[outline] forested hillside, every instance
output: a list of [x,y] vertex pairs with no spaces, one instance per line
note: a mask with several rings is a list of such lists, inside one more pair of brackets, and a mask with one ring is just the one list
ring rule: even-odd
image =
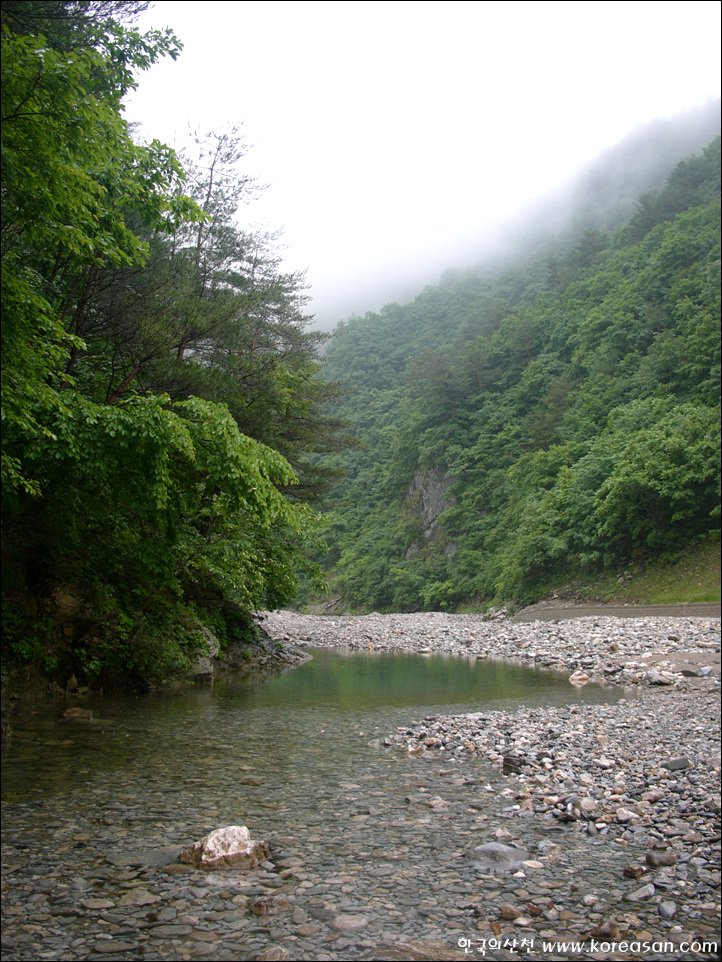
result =
[[[380,312],[339,324],[328,350],[327,377],[345,383],[347,394],[333,412],[352,421],[364,449],[335,456],[331,465],[348,473],[330,499],[327,561],[333,587],[351,608],[386,610],[445,609],[471,602],[535,598],[551,585],[639,558],[659,557],[708,538],[720,524],[720,173],[719,138],[697,155],[680,161],[664,184],[639,196],[632,218],[609,231],[593,225],[590,200],[576,223],[586,225],[574,238],[549,240],[505,267],[450,273],[406,306],[388,305]],[[613,222],[609,197],[596,206]]]
[[[672,552],[719,528],[719,140],[675,168],[665,186],[645,191],[628,217],[630,187],[650,181],[623,161],[578,194],[578,209],[561,234],[526,236],[515,260],[506,253],[494,266],[450,273],[410,303],[340,323],[322,366],[318,355],[325,336],[309,329],[302,276],[285,273],[272,239],[243,228],[241,206],[257,188],[242,174],[244,145],[236,130],[200,135],[185,157],[156,141],[140,143],[124,120],[123,101],[145,68],[180,51],[171,31],[140,34],[132,25],[145,2],[2,2],[2,297],[3,671],[43,670],[51,677],[105,684],[148,685],[187,671],[212,634],[223,643],[245,636],[255,609],[290,603],[302,577],[308,594],[323,582],[322,565],[347,604],[358,609],[408,610],[533,597],[556,580],[613,567],[631,557]],[[646,158],[670,157],[672,142],[665,127]],[[322,550],[318,509],[326,509],[328,552]]]
[[223,641],[245,632],[252,609],[284,603],[294,596],[298,567],[316,570],[304,560],[307,547],[315,543],[316,517],[310,505],[324,491],[324,473],[309,457],[335,443],[337,432],[318,407],[329,391],[317,377],[320,335],[307,331],[302,277],[285,274],[270,240],[240,228],[236,212],[253,187],[239,172],[243,146],[235,130],[199,138],[195,151],[182,158],[158,142],[136,144],[123,115],[123,99],[141,71],[161,57],[177,57],[180,47],[171,32],[138,33],[131,23],[145,3],[2,2],[2,317],[3,669],[41,664],[51,674],[101,682],[145,684],[186,670],[209,628]]

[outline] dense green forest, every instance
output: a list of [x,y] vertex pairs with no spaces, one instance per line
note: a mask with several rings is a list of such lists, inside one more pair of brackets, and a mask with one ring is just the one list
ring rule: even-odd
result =
[[136,86],[138,74],[161,57],[177,57],[180,45],[170,31],[140,34],[133,25],[145,2],[2,2],[2,296],[3,670],[41,665],[49,674],[95,682],[147,684],[186,670],[210,630],[222,641],[244,636],[251,611],[293,599],[299,570],[312,580],[320,575],[306,555],[316,543],[316,509],[329,473],[312,459],[337,444],[340,433],[321,408],[331,390],[318,378],[320,334],[308,330],[303,277],[284,273],[271,239],[240,227],[239,206],[255,188],[240,172],[244,146],[236,130],[201,137],[184,158],[158,142],[136,143],[123,114],[123,97]]
[[533,600],[554,586],[638,559],[668,556],[714,537],[720,522],[720,144],[718,138],[697,155],[682,160],[660,186],[639,196],[631,214],[615,226],[613,198],[602,193],[596,220],[590,194],[574,229],[529,245],[522,256],[501,266],[449,273],[407,305],[389,304],[382,311],[339,324],[329,348],[326,377],[345,383],[347,392],[333,413],[354,423],[363,450],[336,454],[324,462],[347,474],[329,498],[327,562],[331,584],[342,601],[355,610],[453,609],[461,605]]
[[139,142],[123,116],[123,100],[149,65],[180,52],[172,31],[139,33],[133,25],[146,2],[0,2],[2,37],[2,296],[3,672],[45,671],[48,676],[104,684],[148,685],[187,671],[211,633],[223,643],[250,636],[253,610],[292,603],[301,581],[305,598],[318,597],[326,576],[345,604],[359,610],[439,609],[535,597],[556,582],[701,543],[719,528],[720,468],[719,140],[675,166],[667,182],[639,196],[630,215],[630,191],[649,181],[624,160],[579,196],[575,225],[530,238],[497,266],[450,272],[410,302],[340,323],[321,359],[325,336],[311,329],[302,275],[285,273],[272,238],[243,228],[242,206],[257,188],[242,172],[244,145],[237,129],[201,135],[183,157],[158,142]]

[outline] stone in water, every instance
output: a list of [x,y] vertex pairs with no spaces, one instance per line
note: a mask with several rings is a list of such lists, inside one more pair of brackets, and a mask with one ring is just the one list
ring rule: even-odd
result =
[[234,868],[251,869],[268,858],[269,850],[265,842],[251,839],[247,826],[230,826],[212,832],[182,852],[179,857],[181,862],[188,863],[203,869]]

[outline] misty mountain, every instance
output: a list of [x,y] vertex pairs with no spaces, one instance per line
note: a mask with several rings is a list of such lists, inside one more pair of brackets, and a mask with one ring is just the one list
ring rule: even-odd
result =
[[[622,142],[608,149],[578,172],[576,176],[520,211],[500,227],[480,229],[477,235],[459,239],[453,246],[440,249],[413,263],[397,263],[383,273],[359,282],[357,290],[339,289],[326,296],[326,303],[316,322],[324,328],[332,327],[341,313],[348,317],[348,305],[352,304],[357,315],[380,308],[376,306],[392,302],[407,304],[427,284],[437,282],[447,269],[463,270],[514,263],[522,257],[533,256],[542,243],[560,250],[585,229],[610,230],[631,217],[638,199],[642,194],[662,188],[668,175],[681,158],[701,151],[720,131],[720,101],[715,101],[676,117],[657,119],[630,132]],[[335,321],[332,308],[336,305]]]
[[[560,209],[528,222],[513,258],[509,252],[472,269],[450,270],[406,305],[387,304],[379,311],[339,324],[328,349],[325,376],[347,391],[332,413],[350,422],[363,449],[334,455],[324,466],[347,474],[328,502],[327,567],[332,585],[354,609],[401,610],[450,608],[473,601],[536,597],[560,580],[676,550],[719,530],[720,302],[720,138],[689,157],[689,139],[703,135],[699,121],[657,124],[611,151],[565,195]],[[555,236],[541,230],[544,222],[564,225]],[[643,192],[631,203],[631,191],[641,186]],[[674,130],[681,136],[675,157]]]
[[586,229],[609,230],[622,224],[633,215],[640,196],[648,192],[662,189],[669,175],[680,159],[702,151],[720,132],[720,101],[711,101],[705,106],[672,118],[659,118],[632,131],[620,143],[609,148],[579,172],[577,176],[524,211],[514,224],[506,241],[513,257],[514,248],[528,249],[544,238],[555,237],[563,243]]

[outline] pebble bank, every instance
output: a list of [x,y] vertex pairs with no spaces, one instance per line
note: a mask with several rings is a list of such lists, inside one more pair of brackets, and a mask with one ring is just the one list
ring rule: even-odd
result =
[[[512,878],[532,875],[535,885],[507,883],[508,902],[485,909],[476,930],[488,955],[497,943],[522,951],[536,933],[536,952],[543,938],[604,940],[620,952],[622,944],[636,942],[640,957],[649,958],[665,942],[676,945],[656,957],[694,958],[691,945],[718,953],[720,926],[720,623],[718,619],[598,617],[516,624],[501,615],[491,620],[476,615],[418,614],[332,618],[275,612],[266,616],[265,627],[273,637],[320,645],[451,654],[482,659],[503,659],[569,672],[571,684],[582,686],[590,682],[624,686],[627,695],[615,704],[425,717],[371,744],[398,749],[424,759],[452,759],[464,771],[477,760],[501,767],[511,785],[502,790],[509,803],[501,813],[508,821],[490,833],[500,846],[489,865],[507,864]],[[603,884],[581,900],[589,911],[576,914],[554,906],[554,886],[533,877],[569,849],[574,838],[580,879],[590,872]],[[559,837],[524,845],[531,824],[558,830]],[[480,951],[479,939],[468,951]],[[619,871],[619,856],[628,863]]]
[[[301,736],[309,749],[304,769],[288,768],[293,791],[273,798],[278,776],[250,757],[221,765],[224,747],[202,730],[176,733],[185,755],[185,772],[177,773],[178,759],[150,763],[142,756],[67,795],[10,803],[3,810],[3,959],[248,960],[646,959],[669,960],[716,958],[720,921],[720,818],[719,621],[707,619],[592,619],[524,624],[436,614],[331,618],[272,612],[262,622],[273,639],[304,645],[447,653],[461,657],[505,659],[566,671],[580,685],[594,681],[621,686],[622,700],[609,704],[478,712],[455,716],[399,717],[393,728],[358,728],[357,720],[338,717],[338,731],[268,729],[275,758],[285,763],[284,745]],[[242,799],[254,837],[262,832],[270,857],[251,871],[202,872],[177,860],[182,845],[229,821],[233,799]],[[329,740],[343,735],[343,754],[330,757]]]

